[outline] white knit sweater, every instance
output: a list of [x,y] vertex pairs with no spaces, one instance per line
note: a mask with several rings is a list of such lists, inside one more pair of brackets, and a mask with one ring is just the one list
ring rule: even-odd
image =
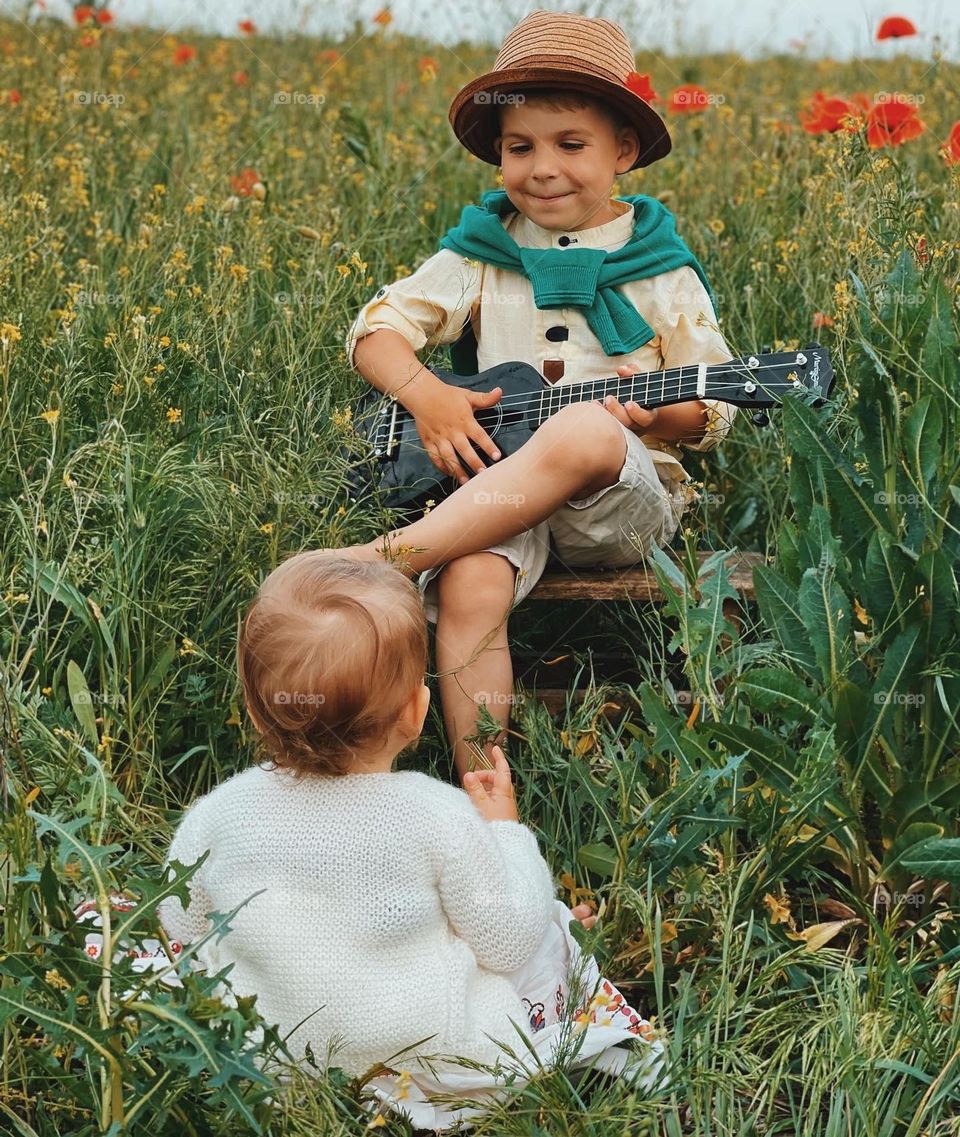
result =
[[208,847],[211,853],[189,885],[192,898],[186,911],[174,897],[161,905],[161,918],[170,938],[190,943],[209,931],[208,912],[226,913],[251,896],[219,943],[214,937],[198,951],[199,962],[213,972],[233,962],[230,978],[237,995],[257,994],[257,1007],[267,1022],[279,1025],[298,1060],[309,1042],[316,1062],[326,1062],[329,1041],[342,1042],[329,1061],[354,1076],[429,1036],[410,1054],[455,1054],[490,1064],[497,1058],[493,1038],[516,1048],[520,1041],[511,1019],[529,1036],[529,1019],[518,994],[503,973],[522,967],[543,939],[554,900],[553,879],[532,832],[517,821],[483,821],[464,791],[414,770],[295,780],[285,772],[253,766],[223,783],[190,807],[174,836],[168,859],[191,865]]

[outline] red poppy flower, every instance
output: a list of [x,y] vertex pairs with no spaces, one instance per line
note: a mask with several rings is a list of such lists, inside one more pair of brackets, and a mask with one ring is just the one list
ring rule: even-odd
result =
[[14,106],[19,105],[22,100],[21,92],[17,89],[10,89],[7,96],[9,103]]
[[920,119],[915,106],[904,101],[894,99],[875,103],[868,114],[867,125],[867,141],[871,148],[899,145],[922,134],[926,126]]
[[78,26],[82,26],[86,22],[95,18],[95,9],[89,5],[78,5],[73,10],[74,21]]
[[946,144],[940,151],[940,152],[949,166],[960,162],[960,120],[953,125],[950,135]]
[[196,58],[197,54],[196,49],[190,45],[186,44],[179,44],[174,50],[172,59],[174,64],[178,66],[183,65]]
[[883,19],[878,27],[877,40],[882,40],[917,35],[917,29],[911,20],[901,16],[891,16]]
[[705,110],[710,104],[710,96],[704,88],[694,84],[684,84],[674,89],[671,94],[669,104],[670,110],[680,113],[686,113]]
[[96,21],[101,25],[107,25],[113,21],[113,15],[108,9],[101,9],[96,12]]
[[262,183],[262,179],[257,170],[249,167],[242,170],[239,175],[234,175],[230,177],[230,182],[233,192],[239,196],[249,196],[253,193],[253,187]]
[[646,102],[659,101],[659,97],[652,87],[650,75],[637,73],[636,71],[629,71],[625,81],[625,86]]
[[828,315],[821,312],[815,312],[813,315],[812,324],[814,328],[828,327],[832,327],[834,323],[833,318]]
[[812,134],[833,133],[841,129],[851,130],[856,129],[856,119],[867,112],[869,105],[863,96],[857,94],[848,100],[838,96],[827,98],[818,89],[811,97],[807,105],[800,113],[800,122],[805,131]]
[[238,28],[243,34],[250,35],[256,35],[257,30],[256,26],[252,20],[248,19],[244,19],[238,23]]
[[319,58],[324,62],[331,64],[336,63],[340,58],[340,52],[335,49],[326,49],[320,53]]
[[247,86],[249,83],[249,77],[247,72],[243,70],[239,70],[233,73],[232,79],[235,85],[240,86]]
[[436,60],[431,57],[426,56],[419,59],[419,71],[421,80],[426,81],[431,81],[436,78],[439,66]]

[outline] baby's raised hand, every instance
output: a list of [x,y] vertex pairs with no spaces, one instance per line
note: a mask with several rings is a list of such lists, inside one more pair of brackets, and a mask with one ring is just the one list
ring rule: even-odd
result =
[[[649,410],[641,407],[634,401],[628,401],[622,404],[612,395],[608,395],[602,401],[602,405],[624,425],[639,434],[646,433],[655,422],[658,414],[658,409]],[[623,377],[640,372],[639,364],[635,361],[631,361],[627,364],[617,367],[618,374]]]
[[494,769],[468,772],[464,775],[463,784],[464,788],[478,812],[487,821],[502,820],[519,821],[512,782],[511,772],[502,748],[495,745],[492,749],[495,764]]

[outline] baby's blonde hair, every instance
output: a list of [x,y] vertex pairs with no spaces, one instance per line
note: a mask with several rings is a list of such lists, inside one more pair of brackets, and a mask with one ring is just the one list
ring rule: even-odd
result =
[[292,556],[266,577],[242,624],[236,657],[246,705],[260,726],[262,747],[273,764],[301,772],[341,776],[353,770],[364,753],[381,748],[416,686],[423,681],[428,659],[428,632],[422,600],[416,586],[394,567],[309,551]]

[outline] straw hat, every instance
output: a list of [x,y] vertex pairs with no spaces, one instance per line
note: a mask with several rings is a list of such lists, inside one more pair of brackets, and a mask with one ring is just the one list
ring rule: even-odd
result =
[[501,162],[492,141],[499,134],[497,108],[511,100],[500,92],[522,92],[523,88],[546,86],[596,96],[615,107],[636,130],[640,141],[640,152],[631,169],[651,164],[669,153],[672,144],[664,121],[627,83],[629,77],[636,75],[633,51],[622,28],[613,21],[570,13],[555,13],[537,9],[518,23],[506,36],[492,70],[467,84],[454,97],[448,117],[455,134],[466,149],[484,161],[499,167]]

